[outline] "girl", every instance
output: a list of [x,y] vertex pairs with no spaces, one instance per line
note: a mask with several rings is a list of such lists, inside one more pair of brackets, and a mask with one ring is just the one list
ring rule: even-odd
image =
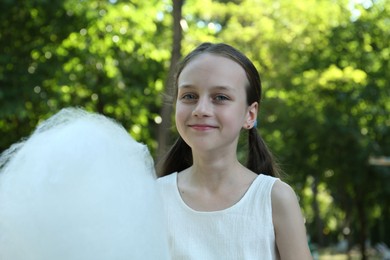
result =
[[[161,189],[168,226],[170,250],[173,259],[312,259],[308,247],[303,219],[295,193],[288,185],[278,179],[278,169],[273,160],[271,155],[255,127],[261,96],[261,84],[258,72],[250,60],[235,48],[225,44],[204,43],[191,52],[179,65],[175,80],[176,94],[176,126],[180,136],[162,162],[158,170],[158,182]],[[237,146],[241,130],[248,131],[249,154],[246,167],[241,164],[237,157]]]

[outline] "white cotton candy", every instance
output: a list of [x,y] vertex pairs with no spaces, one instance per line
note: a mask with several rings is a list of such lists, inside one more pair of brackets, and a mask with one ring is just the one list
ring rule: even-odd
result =
[[88,113],[79,109],[64,109],[40,125],[34,133],[25,142],[15,145],[3,154],[0,161],[3,165],[0,171],[0,260],[51,260],[148,259],[168,259],[168,247],[161,206],[155,181],[155,176],[152,159],[146,146],[133,140],[121,126],[109,119],[100,115]]

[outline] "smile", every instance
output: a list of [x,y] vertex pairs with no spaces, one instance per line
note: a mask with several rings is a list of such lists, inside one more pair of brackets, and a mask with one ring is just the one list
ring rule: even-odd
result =
[[195,130],[200,131],[205,131],[215,129],[218,127],[210,125],[202,124],[192,124],[194,125],[189,125],[189,127]]

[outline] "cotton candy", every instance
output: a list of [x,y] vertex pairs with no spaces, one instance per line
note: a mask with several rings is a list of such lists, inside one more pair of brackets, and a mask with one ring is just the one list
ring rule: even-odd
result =
[[153,162],[146,146],[134,141],[122,126],[112,120],[101,115],[89,113],[77,108],[67,108],[40,124],[30,137],[24,141],[14,145],[0,156],[0,260],[55,260],[69,259],[73,260],[126,259],[168,259],[168,244],[165,230],[161,204],[156,185]]

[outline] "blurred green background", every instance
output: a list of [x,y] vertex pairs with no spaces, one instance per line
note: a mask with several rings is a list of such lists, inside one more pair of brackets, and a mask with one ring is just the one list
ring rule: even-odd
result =
[[390,244],[390,116],[390,1],[382,0],[218,0],[159,0],[0,0],[0,152],[31,133],[38,123],[65,107],[76,106],[100,113],[118,120],[136,140],[147,144],[153,156],[157,159],[176,136],[172,126],[172,108],[169,104],[171,65],[201,42],[226,42],[246,53],[254,62],[262,76],[264,97],[259,117],[259,131],[277,157],[286,173],[286,180],[297,191],[304,214],[311,248],[324,259],[335,259],[337,253],[357,259],[380,259],[378,243]]

